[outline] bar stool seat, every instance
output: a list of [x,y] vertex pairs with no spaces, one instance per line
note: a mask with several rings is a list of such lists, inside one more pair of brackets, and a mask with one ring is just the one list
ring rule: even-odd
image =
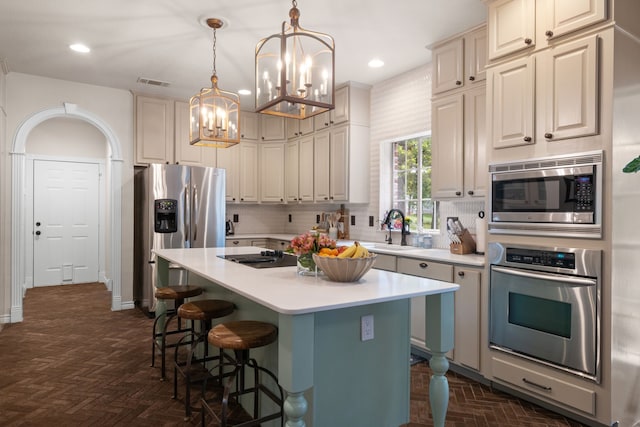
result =
[[[233,371],[225,383],[222,402],[222,409],[220,415],[215,413],[206,398],[206,381],[203,390],[203,394],[201,399],[202,409],[202,425],[205,425],[206,414],[210,414],[223,427],[228,426],[228,408],[230,399],[249,393],[253,393],[253,419],[234,426],[239,427],[258,425],[269,420],[280,418],[282,423],[284,394],[276,376],[268,370],[258,365],[255,359],[251,358],[249,354],[250,349],[265,346],[277,341],[278,331],[274,325],[265,322],[250,320],[241,320],[222,323],[212,328],[208,334],[208,342],[212,345],[224,349],[233,350],[235,355],[235,363],[225,363],[226,366],[233,366]],[[278,411],[263,416],[259,414],[260,393],[272,400],[278,407]],[[278,390],[278,396],[260,381],[259,372],[265,373],[272,379]],[[245,384],[245,367],[253,368],[254,372],[254,387],[247,388]],[[230,390],[235,380],[235,391]]]
[[[164,381],[166,377],[166,349],[174,347],[178,344],[167,344],[167,336],[185,332],[178,317],[176,329],[169,329],[168,327],[171,322],[177,315],[177,308],[184,303],[185,299],[197,296],[203,293],[203,288],[191,285],[182,285],[178,286],[170,286],[157,288],[154,293],[155,298],[159,300],[170,301],[174,301],[174,307],[161,315],[157,316],[154,321],[152,335],[152,354],[151,367],[155,366],[155,353],[156,347],[160,350],[161,358],[161,380]],[[164,321],[162,331],[158,331],[158,323],[162,318]]]
[[[207,335],[211,328],[213,319],[224,317],[232,314],[235,310],[235,305],[230,301],[214,299],[192,301],[183,304],[178,307],[177,315],[180,319],[189,320],[193,322],[201,322],[199,331],[194,329],[181,338],[181,342],[186,339],[191,345],[185,361],[179,361],[179,351],[180,345],[176,346],[174,360],[174,390],[173,399],[177,398],[178,372],[185,378],[185,420],[189,419],[192,411],[191,400],[191,383],[203,381],[208,373],[206,366],[206,362],[219,361],[220,367],[224,362],[224,351],[219,348],[219,355],[209,356],[208,344],[206,343]],[[199,343],[205,343],[202,356],[198,358],[195,354]],[[221,382],[223,373],[221,367],[218,374]]]

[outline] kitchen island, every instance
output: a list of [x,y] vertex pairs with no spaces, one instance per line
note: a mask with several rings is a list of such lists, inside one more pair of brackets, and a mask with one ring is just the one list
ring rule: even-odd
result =
[[[232,248],[176,249],[156,250],[159,287],[168,286],[169,264],[189,270],[189,283],[205,287],[207,298],[222,298],[233,301],[239,309],[229,318],[262,320],[278,325],[278,342],[254,352],[258,361],[276,372],[280,383],[286,393],[284,409],[287,427],[322,426],[397,426],[408,422],[410,382],[410,297],[426,296],[426,311],[427,343],[433,354],[431,366],[434,373],[430,386],[431,408],[436,426],[443,426],[448,402],[448,385],[445,375],[449,365],[444,354],[453,347],[454,292],[460,287],[456,284],[372,269],[358,283],[339,283],[328,281],[324,276],[304,277],[298,275],[295,267],[257,269],[220,258],[226,254],[259,253],[260,248],[252,247]],[[372,316],[372,339],[362,340],[361,325],[363,316]],[[161,314],[166,308],[159,304],[156,314]]]

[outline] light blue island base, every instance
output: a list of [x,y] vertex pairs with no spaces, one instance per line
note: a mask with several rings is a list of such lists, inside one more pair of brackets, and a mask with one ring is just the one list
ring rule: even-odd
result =
[[[244,289],[229,278],[229,268],[239,271],[249,281],[253,268],[241,266],[226,267],[226,273],[213,265],[218,261],[207,258],[208,267],[190,268],[190,260],[172,255],[171,261],[189,269],[189,283],[205,287],[206,293],[201,297],[226,299],[236,303],[237,311],[223,320],[252,319],[270,322],[278,326],[278,342],[251,352],[258,362],[275,373],[286,395],[284,409],[286,427],[396,427],[409,422],[410,392],[410,301],[411,296],[380,299],[371,303],[363,303],[299,313],[288,313],[272,305],[265,295],[261,300],[254,296],[258,287],[243,295]],[[426,296],[427,344],[434,354],[431,363],[434,373],[430,386],[430,400],[435,426],[443,427],[448,403],[448,384],[445,375],[449,365],[443,355],[453,347],[453,295],[458,286],[440,282],[434,284],[439,290],[422,293]],[[321,279],[306,279],[285,289],[289,295],[301,292],[300,296],[315,292],[319,300],[326,293],[365,292],[365,284],[338,284]],[[372,287],[378,281],[392,281],[403,289],[412,285],[394,273],[375,271],[369,276]],[[167,286],[168,261],[161,256],[174,254],[164,250],[157,261],[159,286]],[[373,315],[374,338],[366,341],[361,340],[361,318],[368,315]],[[267,288],[270,275],[282,280],[289,276],[284,269],[274,269],[260,276]],[[273,288],[274,300],[281,291]],[[276,426],[280,422],[265,424]]]

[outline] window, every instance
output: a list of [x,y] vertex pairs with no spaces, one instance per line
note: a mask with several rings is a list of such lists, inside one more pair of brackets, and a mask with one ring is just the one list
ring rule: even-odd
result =
[[[409,226],[412,231],[420,232],[437,228],[436,220],[436,203],[431,198],[431,138],[430,134],[397,141],[392,143],[391,169],[392,173],[392,204],[393,208],[399,209],[405,213],[405,217],[409,220]],[[400,224],[394,224],[394,228],[401,228]]]

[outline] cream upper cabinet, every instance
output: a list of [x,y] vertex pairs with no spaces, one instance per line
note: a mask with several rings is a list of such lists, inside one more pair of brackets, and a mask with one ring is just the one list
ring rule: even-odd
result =
[[488,52],[489,59],[494,59],[535,46],[536,39],[535,24],[535,0],[499,0],[490,3],[488,6],[488,39],[489,43]]
[[287,202],[298,202],[299,200],[299,139],[286,142],[285,155],[285,169],[284,173],[285,183],[285,198]]
[[240,132],[242,140],[258,140],[259,128],[259,116],[257,113],[247,112],[241,111],[240,116]]
[[290,118],[286,118],[286,135],[287,139],[295,138],[312,133],[314,131],[314,127],[313,116],[302,120]]
[[332,121],[333,124],[338,124],[343,123],[349,121],[349,86],[344,86],[335,90],[334,105],[335,107],[332,113],[333,114]]
[[286,143],[282,142],[269,142],[259,144],[260,180],[260,202],[267,202],[282,203],[285,199],[285,157]]
[[239,187],[240,175],[239,171],[240,165],[240,145],[236,145],[228,148],[217,148],[217,167],[220,168],[225,169],[226,173],[225,186],[225,196],[227,202],[238,202],[240,198],[240,185]]
[[348,179],[349,171],[349,126],[341,126],[331,130],[330,145],[330,173],[329,178],[330,196],[330,200],[335,201],[349,201],[349,183]]
[[330,195],[329,185],[330,163],[330,134],[328,130],[323,132],[316,132],[314,135],[314,165],[313,169],[314,181],[314,200],[320,202],[328,202]]
[[464,174],[463,168],[464,150],[464,107],[463,94],[459,93],[432,101],[432,198],[452,198],[464,196],[463,190],[464,186],[463,178]]
[[487,92],[490,98],[488,104],[491,109],[490,113],[491,119],[491,140],[494,148],[501,148],[531,144],[534,143],[534,101],[535,97],[534,88],[534,72],[535,59],[533,56],[515,60],[488,70]]
[[239,202],[257,202],[258,200],[259,189],[258,184],[258,144],[254,142],[244,141],[238,145],[240,147],[239,172]]
[[459,38],[437,47],[433,49],[432,59],[434,72],[433,73],[432,94],[436,94],[460,87],[462,87],[464,79],[464,61],[463,57],[464,43],[463,39]]
[[192,146],[189,142],[190,118],[189,106],[188,102],[176,101],[174,106],[175,110],[175,121],[174,125],[175,135],[174,159],[176,164],[190,165],[195,166],[216,166],[216,149],[212,147]]
[[540,117],[539,134],[547,140],[558,140],[593,135],[598,133],[598,101],[599,91],[598,68],[598,39],[596,35],[587,38],[559,45],[541,53],[537,62],[536,81],[541,94],[539,101],[540,106],[544,107],[543,116]]
[[548,0],[544,2],[532,0],[498,0],[488,3],[489,49],[489,58],[494,59],[530,48],[542,48],[553,42],[557,38],[597,23],[605,21],[607,17],[607,0]]
[[300,138],[299,143],[298,159],[299,163],[298,176],[298,200],[304,202],[310,202],[314,201],[314,139],[313,134]]
[[261,131],[260,135],[260,139],[264,141],[281,141],[286,139],[285,124],[285,120],[283,117],[264,114],[262,114],[260,118],[260,127]]
[[463,175],[464,185],[464,193],[469,196],[476,197],[485,197],[488,193],[488,177],[487,148],[486,143],[487,139],[486,124],[486,90],[485,86],[480,86],[464,93],[464,171]]
[[332,124],[331,113],[330,111],[326,111],[326,112],[318,114],[312,117],[314,121],[314,131],[321,131],[329,128]]
[[173,163],[174,159],[174,101],[167,99],[162,99],[143,96],[136,96],[136,115],[135,119],[136,127],[136,163],[142,164],[157,163]]
[[434,66],[433,71],[432,93],[436,95],[450,90],[464,87],[485,80],[485,68],[487,61],[487,47],[486,28],[484,26],[437,45],[433,49],[432,59]]

